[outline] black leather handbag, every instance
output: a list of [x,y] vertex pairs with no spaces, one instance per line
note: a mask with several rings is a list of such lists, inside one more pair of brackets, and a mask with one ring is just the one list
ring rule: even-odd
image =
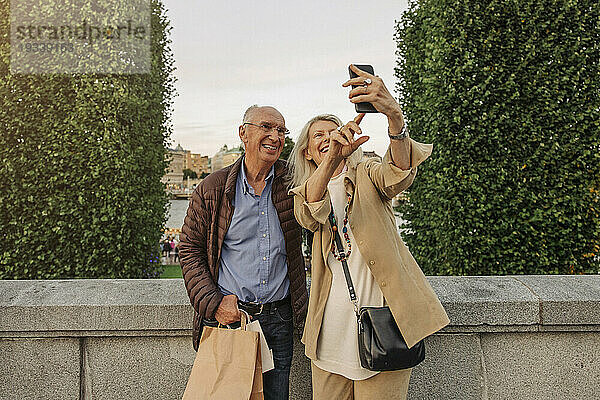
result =
[[333,229],[335,246],[338,248],[338,252],[341,256],[341,261],[351,300],[358,320],[358,344],[360,361],[363,368],[373,371],[391,371],[411,368],[422,362],[425,357],[425,344],[423,339],[409,349],[394,319],[389,307],[358,307],[358,302],[346,260],[341,239],[334,219],[332,206],[332,211],[329,216],[329,220]]

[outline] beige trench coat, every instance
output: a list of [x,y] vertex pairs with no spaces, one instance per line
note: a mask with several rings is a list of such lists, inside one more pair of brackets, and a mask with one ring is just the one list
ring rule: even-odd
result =
[[[389,148],[381,162],[374,158],[361,161],[355,169],[349,167],[345,181],[346,192],[352,196],[348,214],[349,223],[359,248],[382,292],[403,336],[409,347],[447,325],[449,318],[435,293],[420,268],[399,236],[390,200],[411,185],[415,177],[418,165],[430,156],[433,145],[420,143],[410,139],[411,143],[411,169],[403,170],[393,165]],[[296,218],[301,225],[314,232],[312,255],[312,278],[307,317],[302,339],[306,354],[311,359],[316,359],[317,343],[322,323],[325,306],[329,295],[333,275],[325,260],[334,240],[328,218],[331,208],[330,198],[327,190],[322,201],[310,203],[306,201],[306,183],[290,190],[294,195],[294,211]]]

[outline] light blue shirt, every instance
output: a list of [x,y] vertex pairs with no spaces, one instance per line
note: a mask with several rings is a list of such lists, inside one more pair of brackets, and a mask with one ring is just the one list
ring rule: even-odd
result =
[[274,168],[273,166],[265,180],[266,184],[260,196],[255,194],[253,187],[248,183],[245,172],[244,159],[237,177],[234,204],[234,213],[223,242],[220,259],[218,284],[220,289],[225,295],[234,294],[241,300],[262,303],[267,303],[283,299],[289,294],[289,280],[287,276],[287,257],[284,237],[276,209],[272,201],[271,190],[274,177]]

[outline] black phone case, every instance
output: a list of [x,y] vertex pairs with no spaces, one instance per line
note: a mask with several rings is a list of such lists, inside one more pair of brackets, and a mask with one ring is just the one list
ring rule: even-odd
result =
[[[355,103],[355,109],[357,113],[376,113],[378,112],[372,104],[368,102]],[[365,65],[353,64],[361,70],[369,73],[374,75],[374,68],[370,65]],[[355,78],[359,76],[349,68],[350,78]],[[352,85],[352,88],[356,88],[358,85]]]

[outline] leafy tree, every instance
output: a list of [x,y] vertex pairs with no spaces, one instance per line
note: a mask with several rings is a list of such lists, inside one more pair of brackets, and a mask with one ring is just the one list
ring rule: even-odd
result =
[[188,177],[191,179],[197,179],[197,177],[198,177],[196,172],[190,169],[183,169],[183,180],[185,181]]
[[419,168],[419,176],[411,188],[410,205],[403,211],[412,231],[404,237],[425,272],[431,274],[496,274],[595,273],[599,271],[600,206],[598,196],[600,177],[600,28],[600,3],[596,0],[461,0],[413,1],[397,25],[398,66],[396,70],[401,101],[414,137],[420,141],[434,143],[433,156]]
[[142,74],[13,74],[9,72],[10,53],[9,32],[9,1],[0,0],[0,170],[0,279],[111,278],[133,278],[157,275],[158,244],[166,218],[167,198],[161,179],[167,166],[164,156],[171,130],[170,121],[174,91],[173,62],[168,35],[170,29],[164,7],[159,0],[151,0],[151,57],[150,72]]
[[280,154],[280,159],[287,160],[294,146],[294,142],[290,137],[286,137],[285,140],[281,155]]

